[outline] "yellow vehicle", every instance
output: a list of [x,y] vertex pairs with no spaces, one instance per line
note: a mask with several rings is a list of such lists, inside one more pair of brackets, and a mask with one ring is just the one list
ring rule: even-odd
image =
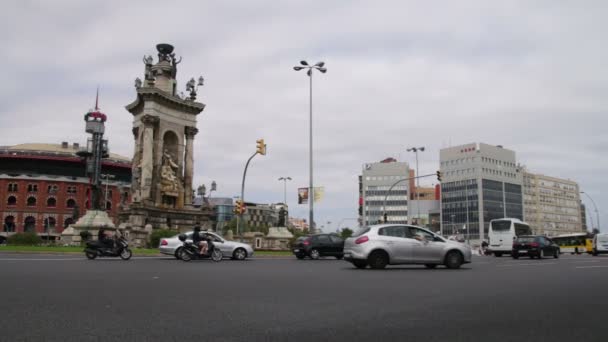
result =
[[549,238],[555,243],[560,246],[561,253],[581,254],[582,253],[592,253],[592,238],[589,234],[585,233],[576,233],[574,234],[566,234],[553,237]]

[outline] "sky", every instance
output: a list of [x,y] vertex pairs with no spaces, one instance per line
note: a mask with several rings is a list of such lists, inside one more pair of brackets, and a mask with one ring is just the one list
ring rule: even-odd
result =
[[[608,147],[608,95],[608,48],[604,41],[608,26],[608,1],[238,1],[19,1],[4,2],[0,16],[2,81],[0,85],[0,144],[86,142],[83,114],[94,106],[96,87],[100,88],[100,109],[109,116],[105,132],[112,152],[133,157],[132,116],[124,107],[135,100],[134,78],[144,76],[143,55],[155,55],[157,43],[171,43],[182,60],[178,67],[178,89],[185,92],[185,83],[191,78],[206,78],[197,100],[207,105],[198,118],[198,133],[195,140],[195,185],[218,183],[214,197],[237,197],[246,160],[255,150],[256,139],[265,138],[269,154],[252,159],[247,175],[245,200],[270,204],[283,201],[283,182],[277,178],[290,176],[286,194],[291,216],[308,218],[308,205],[297,205],[297,188],[309,186],[309,80],[305,73],[292,70],[301,60],[326,62],[328,73],[313,75],[314,184],[325,188],[325,199],[315,205],[315,220],[326,232],[357,224],[358,178],[363,164],[392,157],[415,166],[415,155],[405,150],[413,145],[427,147],[419,156],[420,174],[432,173],[439,169],[439,148],[475,142],[500,145],[516,151],[517,161],[533,172],[574,180],[596,203],[601,221],[608,225],[608,161],[603,158]],[[583,196],[597,226],[592,202]],[[421,185],[434,185],[436,178],[421,180]]]

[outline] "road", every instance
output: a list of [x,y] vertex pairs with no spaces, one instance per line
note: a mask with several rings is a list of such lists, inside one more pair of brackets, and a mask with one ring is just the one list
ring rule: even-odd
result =
[[335,260],[255,259],[242,262],[226,260],[216,263],[206,260],[187,263],[168,258],[136,258],[127,262],[116,259],[86,260],[80,255],[40,255],[0,254],[0,341],[403,341],[603,341],[606,334],[603,326],[608,308],[608,256],[564,255],[559,259],[538,260],[485,257],[474,257],[473,262],[456,271],[443,268],[429,270],[419,266],[393,267],[384,270],[357,270],[346,262]]

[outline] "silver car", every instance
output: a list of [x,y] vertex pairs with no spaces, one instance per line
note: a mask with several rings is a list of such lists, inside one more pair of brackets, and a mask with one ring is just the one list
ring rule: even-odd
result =
[[459,268],[464,263],[470,263],[472,254],[469,246],[456,241],[450,241],[423,228],[408,225],[392,224],[382,224],[362,228],[344,242],[344,259],[350,262],[357,268],[365,268],[369,265],[372,269],[384,269],[387,265],[408,264],[423,264],[428,268],[434,268],[438,265],[443,265],[453,269]]
[[[249,257],[252,257],[254,253],[252,246],[248,244],[234,241],[225,240],[214,232],[201,231],[200,234],[208,234],[212,236],[214,245],[222,251],[223,257],[232,258],[238,260],[244,260]],[[179,234],[169,238],[161,238],[159,246],[160,253],[173,256],[179,259],[180,248],[183,246],[183,242],[178,239]],[[192,231],[183,233],[187,235],[187,241],[192,241]]]

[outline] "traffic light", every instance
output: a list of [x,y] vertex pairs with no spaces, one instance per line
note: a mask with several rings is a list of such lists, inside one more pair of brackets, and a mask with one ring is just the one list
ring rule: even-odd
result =
[[266,144],[264,143],[264,139],[260,139],[256,140],[256,152],[262,155],[266,155]]
[[243,214],[245,213],[246,209],[246,207],[243,201],[239,200],[237,200],[235,204],[234,213],[238,215]]
[[442,176],[441,171],[436,171],[437,178],[438,182],[441,182],[441,178]]

